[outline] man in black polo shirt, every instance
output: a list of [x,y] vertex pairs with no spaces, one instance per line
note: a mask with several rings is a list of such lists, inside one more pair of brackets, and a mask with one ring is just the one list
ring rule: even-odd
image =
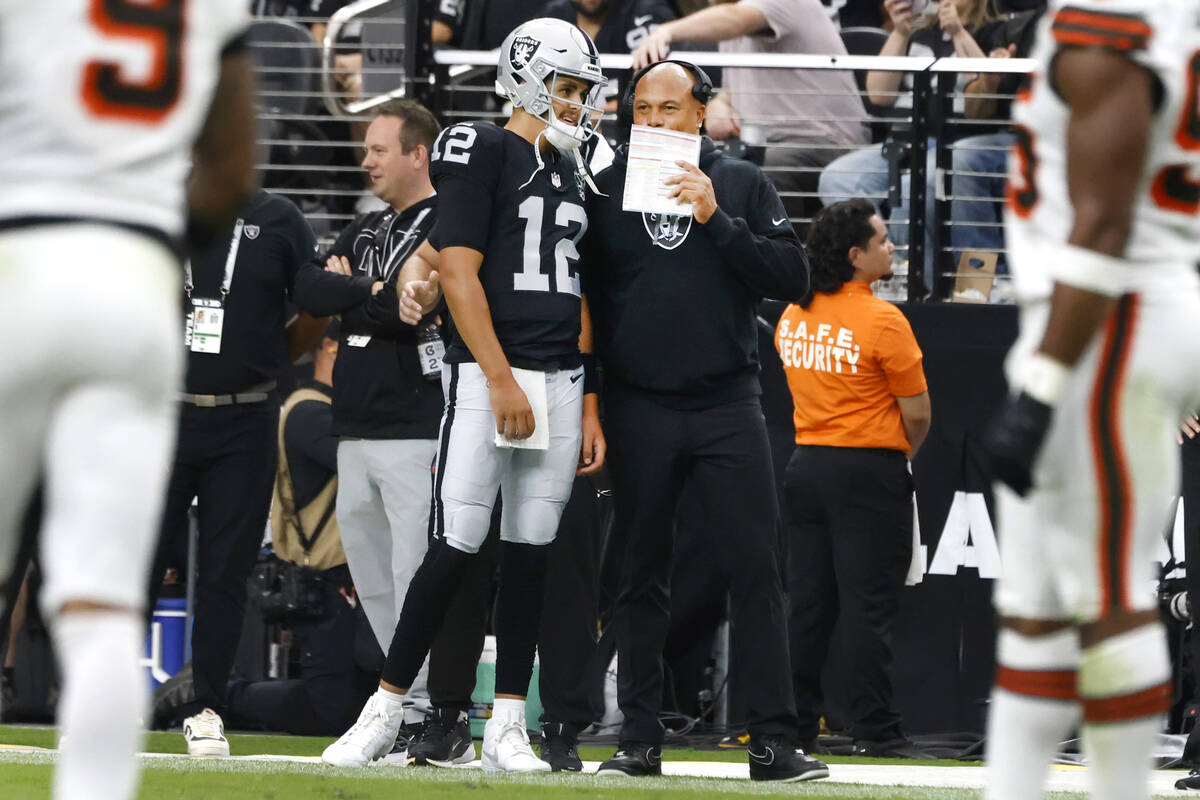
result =
[[[431,113],[416,101],[398,100],[380,106],[366,133],[362,166],[369,174],[374,194],[388,204],[388,208],[360,216],[344,229],[328,252],[313,259],[297,277],[297,304],[316,315],[341,314],[341,334],[333,384],[334,432],[339,438],[337,516],[350,571],[366,615],[382,649],[388,648],[411,578],[427,550],[432,466],[437,448],[437,433],[443,406],[440,358],[426,359],[418,353],[422,334],[435,352],[440,346],[434,312],[415,326],[400,320],[396,284],[406,261],[426,239],[436,219],[437,200],[429,176],[429,154],[440,127]],[[423,668],[406,709],[406,724],[420,724],[430,706]]]
[[290,341],[300,336],[298,324],[289,328],[287,303],[298,270],[314,251],[315,235],[297,207],[290,200],[259,191],[234,225],[203,254],[185,267],[185,347],[187,351],[187,372],[181,402],[178,446],[168,489],[148,607],[153,609],[166,565],[187,564],[187,510],[194,500],[198,502],[199,537],[192,644],[195,697],[183,706],[185,735],[190,755],[229,755],[219,714],[225,699],[225,689],[241,634],[247,583],[265,527],[275,472],[279,402],[275,380],[291,361],[290,352],[304,352],[308,344]]

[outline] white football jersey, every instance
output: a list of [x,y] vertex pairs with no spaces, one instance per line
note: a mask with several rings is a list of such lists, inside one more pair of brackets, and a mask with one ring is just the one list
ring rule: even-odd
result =
[[1048,67],[1059,48],[1073,45],[1106,47],[1123,53],[1155,74],[1163,92],[1150,131],[1146,161],[1134,208],[1133,226],[1125,257],[1146,269],[1134,270],[1128,291],[1196,285],[1195,266],[1200,260],[1200,7],[1195,0],[1055,0],[1043,19],[1032,57],[1038,62],[1029,92],[1022,92],[1014,106],[1014,131],[1018,139],[1010,156],[1006,224],[1016,291],[1022,300],[1048,296],[1053,284],[1045,269],[1055,246],[1067,243],[1075,215],[1068,193],[1066,166],[1066,134],[1070,111],[1047,79]]
[[178,236],[184,231],[185,185],[193,144],[206,118],[218,76],[221,51],[243,33],[249,20],[244,0],[0,0],[0,222],[25,217],[76,217],[135,224]]

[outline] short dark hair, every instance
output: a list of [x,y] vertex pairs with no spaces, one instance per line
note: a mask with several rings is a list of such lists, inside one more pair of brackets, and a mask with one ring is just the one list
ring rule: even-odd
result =
[[386,102],[376,108],[374,118],[389,116],[398,118],[401,122],[400,141],[403,153],[411,152],[417,145],[423,145],[430,151],[440,131],[440,125],[432,112],[419,102],[409,99],[394,99]]
[[800,302],[801,307],[807,308],[817,292],[832,294],[853,277],[855,269],[846,256],[852,247],[865,248],[876,232],[869,219],[879,213],[871,202],[862,197],[832,204],[822,209],[813,220],[806,241],[806,250],[810,265],[810,287]]

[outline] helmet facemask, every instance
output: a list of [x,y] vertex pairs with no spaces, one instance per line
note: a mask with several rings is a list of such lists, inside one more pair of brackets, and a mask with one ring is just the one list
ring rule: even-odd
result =
[[[587,83],[589,87],[581,101],[575,101],[553,94],[554,88],[560,74],[557,70],[552,70],[546,81],[546,87],[539,96],[539,100],[544,100],[546,111],[538,116],[546,123],[546,139],[557,149],[563,151],[576,149],[594,135],[604,113],[604,109],[596,104],[600,94],[600,84],[579,76],[573,75],[568,76]],[[558,118],[553,107],[554,102],[567,105],[578,110],[578,120],[573,123],[568,120]]]

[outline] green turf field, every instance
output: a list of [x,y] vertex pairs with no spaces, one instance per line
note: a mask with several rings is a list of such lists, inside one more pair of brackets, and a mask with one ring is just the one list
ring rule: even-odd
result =
[[[276,755],[319,756],[333,738],[243,734],[230,734],[232,755],[272,754]],[[33,746],[51,749],[55,748],[55,732],[49,727],[12,727],[0,726],[0,744]],[[671,748],[667,747],[664,754],[665,761],[678,760],[727,762],[745,762],[746,755],[743,749],[698,750]],[[821,756],[826,763],[883,764],[914,764],[926,766],[978,766],[980,762],[968,762],[952,760],[935,760],[913,761],[901,759],[881,759],[854,757]],[[153,732],[148,734],[144,747],[146,752],[183,754],[187,751],[182,735],[178,732]],[[579,747],[582,760],[603,761],[613,754],[615,747]]]
[[[351,770],[292,763],[264,764],[182,760],[149,764],[144,771],[139,800],[368,800],[404,798],[444,798],[448,800],[516,800],[523,798],[593,798],[609,800],[665,800],[669,798],[734,797],[740,796],[870,800],[963,800],[982,796],[973,790],[884,787],[858,787],[817,782],[782,786],[735,780],[666,777],[633,781],[577,775],[510,776],[470,771],[412,767]],[[0,786],[6,799],[31,800],[47,797],[51,766],[47,763],[11,763],[0,759]],[[1078,795],[1051,794],[1047,797],[1078,799]],[[30,760],[46,761],[45,755]]]
[[[595,798],[607,800],[665,800],[669,798],[736,797],[789,797],[868,800],[961,800],[982,797],[976,790],[886,786],[861,786],[824,782],[784,785],[754,783],[744,780],[674,777],[628,780],[580,775],[513,776],[472,770],[444,770],[420,767],[398,768],[341,769],[310,763],[172,758],[146,760],[139,800],[388,800],[429,797],[438,800],[516,800],[520,798]],[[41,752],[0,752],[0,797],[4,800],[44,800],[48,797],[53,755]],[[316,756],[331,739],[233,734],[230,738],[234,755],[268,754]],[[53,747],[53,729],[0,727],[0,744]],[[663,761],[697,760],[742,762],[746,754],[740,750],[708,751],[666,749]],[[176,732],[149,734],[146,752],[183,753],[183,737]],[[611,754],[611,748],[581,748],[584,760],[601,760]],[[913,762],[879,759],[878,764],[959,765],[963,762]],[[828,757],[829,763],[871,763],[863,759]],[[1081,795],[1054,793],[1046,797],[1077,800]]]

